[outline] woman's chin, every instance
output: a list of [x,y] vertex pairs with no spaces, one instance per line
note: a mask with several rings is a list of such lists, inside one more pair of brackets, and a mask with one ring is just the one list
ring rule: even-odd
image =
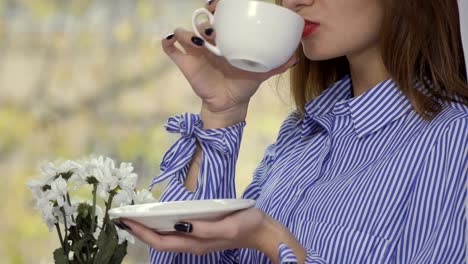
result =
[[319,48],[304,47],[303,50],[305,57],[312,61],[321,61],[328,60],[339,57],[343,56],[343,54],[317,49]]

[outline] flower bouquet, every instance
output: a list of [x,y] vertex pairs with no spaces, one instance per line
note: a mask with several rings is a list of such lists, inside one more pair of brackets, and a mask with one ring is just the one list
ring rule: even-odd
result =
[[[137,176],[134,172],[131,163],[122,163],[117,167],[112,159],[102,157],[93,158],[77,161],[49,162],[41,166],[41,173],[43,177],[39,179],[31,180],[28,185],[34,194],[36,201],[36,209],[40,210],[43,219],[51,231],[55,228],[59,238],[61,246],[53,252],[55,263],[121,263],[127,252],[127,241],[134,243],[134,238],[124,230],[116,228],[109,216],[108,212],[113,204],[120,206],[156,202],[148,190],[135,191]],[[92,201],[79,201],[73,198],[71,194],[87,188],[92,192]],[[104,211],[98,204],[98,195],[104,202]]]

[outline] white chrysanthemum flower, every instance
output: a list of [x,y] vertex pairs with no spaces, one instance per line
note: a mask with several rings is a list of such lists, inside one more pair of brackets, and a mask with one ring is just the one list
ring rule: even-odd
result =
[[83,160],[79,163],[79,167],[78,169],[74,171],[73,175],[69,178],[69,183],[73,183],[74,186],[72,188],[76,190],[77,189],[83,185],[84,185],[88,184],[87,179],[88,178],[90,174],[89,169],[88,162],[87,160]]
[[[73,161],[67,161],[59,163],[48,162],[41,167],[42,180],[35,179],[28,182],[28,186],[32,191],[36,199],[36,208],[40,210],[43,219],[51,231],[56,224],[66,224],[65,229],[77,224],[72,220],[77,218],[78,202],[72,201],[70,206],[67,200],[68,192],[78,187],[92,183],[97,183],[97,194],[102,197],[108,197],[109,193],[116,191],[113,202],[117,206],[122,206],[129,205],[133,203],[138,204],[148,203],[156,201],[147,189],[136,192],[137,174],[133,172],[134,168],[131,163],[122,163],[117,167],[113,160],[107,157],[99,156],[100,157],[81,160],[77,162]],[[93,235],[97,240],[102,230],[105,211],[96,204],[96,230]],[[120,245],[126,240],[133,244],[135,240],[132,235],[124,230],[117,229]]]
[[118,244],[121,244],[127,241],[133,244],[135,243],[135,239],[134,238],[131,234],[126,231],[119,228],[115,229],[117,230],[118,237],[119,239]]
[[70,172],[74,174],[79,171],[80,171],[82,166],[79,163],[69,160],[62,163],[55,164],[51,162],[46,163],[41,166],[41,173],[43,177],[42,179],[35,179],[28,181],[28,185],[36,197],[41,195],[43,191],[44,186],[52,184],[60,173],[66,173]]
[[27,185],[31,190],[36,198],[41,197],[43,196],[44,192],[43,190],[44,186],[50,183],[50,180],[48,179],[31,179],[33,180],[28,181]]
[[119,181],[119,185],[121,189],[125,190],[128,194],[133,194],[136,187],[137,180],[138,178],[137,174],[133,173],[133,169],[134,169],[131,163],[124,163],[123,161],[118,169],[115,169],[115,174]]
[[47,178],[50,177],[55,177],[57,174],[57,172],[55,164],[51,162],[47,162],[47,163],[41,165],[40,171],[41,169],[41,174]]
[[123,206],[129,205],[132,203],[132,199],[133,195],[129,194],[127,191],[123,190],[119,190],[115,196],[114,195],[113,201],[114,205],[118,207]]
[[152,203],[157,201],[153,196],[151,192],[146,189],[142,189],[142,190],[136,192],[136,193],[133,200],[134,204],[139,204]]
[[71,201],[71,205],[70,205],[67,203],[65,203],[63,208],[66,216],[67,218],[67,224],[69,224],[71,226],[75,226],[76,224],[77,223],[73,220],[76,219],[78,212],[77,213],[78,205],[79,203],[75,201]]
[[128,192],[130,191],[134,191],[136,187],[137,177],[138,176],[134,173],[131,173],[120,179],[119,184],[120,187]]
[[51,183],[51,190],[50,190],[55,196],[57,202],[59,206],[59,207],[63,207],[66,201],[66,197],[68,190],[68,184],[61,176],[59,177]]
[[56,176],[61,173],[74,172],[80,169],[81,165],[75,161],[67,160],[68,161],[60,162],[56,162],[59,164],[55,164],[51,162],[47,162],[47,163],[42,165],[41,168],[42,175],[48,177],[48,178],[52,178]]
[[50,197],[48,196],[48,192],[43,192],[41,196],[37,196],[36,199],[35,209],[37,209],[42,210],[42,209],[50,204],[54,204],[51,201]]
[[129,163],[121,163],[117,169],[113,160],[107,157],[105,158],[100,156],[97,158],[93,158],[83,161],[80,170],[76,171],[76,175],[72,176],[73,181],[78,183],[80,185],[87,183],[87,179],[90,177],[94,177],[98,183],[97,190],[98,195],[103,198],[107,196],[112,191],[119,187],[129,193],[132,193],[136,187],[137,177],[138,177],[133,171],[133,166]]
[[[72,215],[67,215],[65,211],[65,218],[64,215],[64,208],[61,208],[56,206],[54,207],[53,208],[53,212],[54,216],[58,219],[58,222],[64,225],[67,229],[72,226],[76,225],[72,218]],[[63,220],[66,220],[66,227],[65,225],[65,221]]]
[[80,178],[85,182],[88,177],[94,177],[98,183],[98,195],[103,198],[107,196],[109,192],[113,190],[118,186],[119,182],[118,178],[114,175],[115,165],[113,160],[109,158],[103,158],[101,155],[100,157],[91,159],[86,163],[84,170],[80,172]]
[[101,159],[85,159],[81,161],[80,162],[81,166],[71,178],[71,180],[77,184],[78,186],[84,185],[89,183],[89,179],[93,177],[96,178],[96,173],[100,173],[101,168],[103,163],[102,160],[102,156]]
[[58,221],[55,215],[54,214],[54,206],[49,201],[49,203],[42,207],[41,208],[41,214],[42,218],[47,225],[49,229],[51,232],[55,225]]

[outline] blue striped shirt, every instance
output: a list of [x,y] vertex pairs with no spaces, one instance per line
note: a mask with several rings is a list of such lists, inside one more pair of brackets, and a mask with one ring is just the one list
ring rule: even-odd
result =
[[[264,157],[254,173],[253,180],[242,197],[256,200],[256,206],[287,227],[307,251],[307,263],[464,263],[466,254],[465,250],[466,218],[465,204],[467,192],[468,158],[468,109],[464,104],[446,103],[441,113],[430,121],[424,120],[413,108],[409,101],[398,89],[393,80],[385,80],[358,97],[353,97],[351,79],[348,74],[306,105],[304,119],[293,111],[283,123],[276,141],[267,148]],[[169,119],[166,127],[170,132],[181,133],[181,138],[166,152],[161,165],[161,175],[155,177],[150,187],[159,182],[170,179],[160,201],[225,198],[235,198],[235,169],[244,123],[225,128],[203,130],[199,115],[184,114]],[[265,254],[254,249],[235,249],[198,256],[187,253],[160,252],[150,249],[151,263],[271,263]],[[204,151],[196,191],[190,192],[184,186],[184,181],[198,141]],[[297,263],[294,253],[287,245],[279,243],[278,252],[281,263]]]

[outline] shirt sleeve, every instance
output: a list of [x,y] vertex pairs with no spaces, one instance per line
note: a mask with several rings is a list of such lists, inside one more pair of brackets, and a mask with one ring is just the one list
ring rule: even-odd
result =
[[[165,154],[160,166],[161,174],[153,179],[150,185],[150,191],[155,184],[170,180],[159,200],[161,201],[194,200],[226,198],[232,198],[236,197],[235,182],[235,169],[245,121],[229,127],[204,130],[202,120],[198,114],[185,113],[178,116],[170,117],[165,126],[168,132],[182,135]],[[219,263],[237,263],[238,253],[235,249],[222,252],[215,252],[199,256],[188,253],[160,252],[149,247],[150,263]],[[201,147],[203,152],[196,190],[192,192],[185,188],[184,184],[190,165],[198,143]]]
[[[280,243],[278,247],[279,261],[280,264],[297,264],[298,262],[297,258],[294,253],[294,251],[285,244],[284,243]],[[314,251],[309,249],[308,251],[307,249],[307,254],[305,262],[305,264],[327,264],[327,262],[322,258]]]
[[[169,179],[168,185],[160,198],[160,201],[203,199],[235,198],[236,194],[235,185],[235,167],[237,160],[245,121],[226,128],[208,129],[204,131],[202,120],[198,114],[192,114],[186,113],[181,115],[169,118],[165,126],[167,130],[172,133],[178,133],[182,136],[175,143],[166,153],[163,158],[160,168],[162,173],[159,176],[155,177],[150,185],[150,190],[156,184]],[[197,141],[202,149],[202,158],[196,190],[192,192],[185,188],[184,184],[188,171],[189,167],[197,146]]]
[[[437,188],[437,192],[428,197],[421,202],[415,201],[413,207],[409,213],[409,219],[418,219],[419,225],[408,230],[412,231],[403,235],[403,240],[415,246],[407,248],[412,251],[408,259],[401,262],[414,264],[419,263],[465,263],[467,244],[466,238],[467,232],[466,226],[467,220],[466,208],[468,165],[468,117],[455,120],[442,135],[429,154],[427,170],[422,174],[431,184],[432,188]],[[409,226],[412,221],[408,221]]]

